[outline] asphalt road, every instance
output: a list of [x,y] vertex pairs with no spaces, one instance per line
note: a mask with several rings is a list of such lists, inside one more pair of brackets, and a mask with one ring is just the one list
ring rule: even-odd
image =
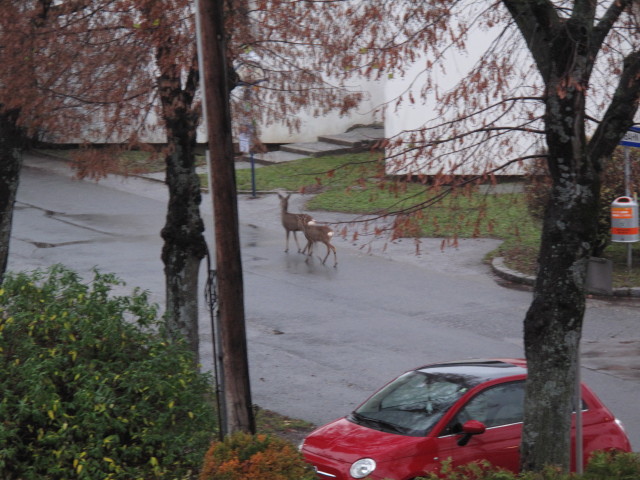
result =
[[[293,249],[284,254],[285,234],[279,219],[279,203],[276,195],[240,196],[239,203],[247,328],[253,401],[260,406],[319,425],[349,412],[371,392],[404,370],[434,361],[480,357],[522,356],[522,320],[532,296],[527,289],[504,286],[481,260],[498,242],[490,240],[464,240],[456,247],[442,247],[441,240],[423,240],[417,256],[415,243],[406,240],[391,244],[362,235],[353,241],[353,226],[347,238],[337,237],[338,268],[322,265],[316,257],[308,262]],[[167,192],[163,183],[136,178],[111,177],[98,183],[74,180],[63,162],[28,156],[25,161],[15,212],[9,267],[13,272],[62,263],[90,278],[92,268],[114,273],[127,282],[123,294],[138,286],[151,292],[153,301],[163,304],[164,284],[160,235],[166,211]],[[636,451],[640,448],[640,418],[636,404],[640,394],[639,301],[589,299],[583,338],[583,377],[624,423]],[[206,369],[212,365],[209,313],[201,307],[201,360]],[[209,241],[213,245],[211,199],[205,194],[202,208]],[[330,222],[347,221],[353,217],[327,213],[313,213],[317,219]],[[300,211],[304,198],[293,196],[289,211]]]

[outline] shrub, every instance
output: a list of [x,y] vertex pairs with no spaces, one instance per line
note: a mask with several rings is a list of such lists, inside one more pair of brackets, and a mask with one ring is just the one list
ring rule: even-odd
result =
[[182,342],[167,342],[162,335],[156,307],[149,304],[146,293],[136,291],[130,296],[110,296],[113,286],[123,284],[113,276],[96,273],[90,285],[84,285],[76,274],[60,266],[30,274],[7,275],[0,289],[0,350],[2,357],[0,385],[4,395],[0,404],[0,479],[145,479],[187,478],[196,472],[215,429],[215,417],[210,398],[210,380],[196,370],[192,356]]
[[437,473],[434,473],[416,480],[439,480],[443,479],[448,480],[567,480],[567,477],[553,476],[538,476],[534,477],[533,474],[518,474],[493,466],[488,462],[469,463],[469,464],[453,467],[450,460],[443,462],[441,470]]
[[636,480],[640,479],[640,455],[636,453],[608,452],[597,452],[591,457],[586,469],[584,477],[587,480]]
[[453,467],[450,461],[445,461],[440,471],[421,478],[423,480],[636,480],[640,479],[640,455],[636,453],[610,452],[597,452],[592,455],[583,475],[567,473],[555,468],[549,467],[540,472],[525,472],[517,474],[493,466],[487,462],[475,463]]
[[316,478],[314,471],[302,458],[293,445],[284,440],[267,435],[251,435],[239,432],[226,437],[223,441],[213,443],[205,456],[202,470],[199,479],[204,480],[311,480]]

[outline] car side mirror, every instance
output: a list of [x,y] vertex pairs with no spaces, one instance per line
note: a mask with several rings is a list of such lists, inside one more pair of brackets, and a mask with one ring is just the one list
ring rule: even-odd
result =
[[459,446],[463,446],[467,445],[472,436],[484,433],[486,430],[485,424],[479,421],[475,420],[469,420],[463,424],[462,429],[463,436],[457,442]]

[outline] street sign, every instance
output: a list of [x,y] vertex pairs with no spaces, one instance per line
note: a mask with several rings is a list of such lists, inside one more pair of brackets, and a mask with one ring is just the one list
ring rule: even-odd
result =
[[640,147],[640,127],[631,127],[625,134],[620,142],[620,145],[630,147]]
[[245,133],[240,133],[239,136],[239,151],[243,153],[250,153],[251,149],[251,137],[249,134]]

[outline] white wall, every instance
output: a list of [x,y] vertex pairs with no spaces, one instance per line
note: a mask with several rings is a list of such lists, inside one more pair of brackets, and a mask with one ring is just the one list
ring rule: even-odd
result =
[[[427,58],[422,56],[404,74],[387,80],[384,91],[385,99],[388,105],[385,115],[385,137],[402,140],[401,144],[389,147],[388,156],[398,154],[411,143],[410,132],[425,126],[438,124],[444,119],[438,117],[435,111],[437,106],[435,92],[429,92],[424,99],[421,92],[426,80],[425,66]],[[467,44],[467,52],[461,52],[452,49],[446,55],[443,62],[444,72],[438,67],[432,69],[429,73],[435,80],[442,93],[448,90],[465,77],[482,56],[490,45],[495,36],[492,32],[477,31],[470,34]],[[499,160],[501,151],[487,149],[471,162],[455,167],[459,159],[452,157],[446,161],[431,162],[430,158],[398,156],[395,160],[387,160],[387,173],[400,175],[413,174],[435,175],[439,172],[445,173],[453,169],[455,174],[481,174],[489,162]],[[497,174],[523,174],[523,165],[514,165],[513,167]],[[401,95],[403,100],[400,106],[396,106],[397,100]],[[415,100],[415,104],[408,101],[409,93]]]
[[350,89],[363,92],[365,97],[361,105],[355,110],[341,116],[337,112],[322,116],[314,116],[311,108],[300,110],[297,116],[301,123],[301,129],[291,132],[285,124],[280,122],[274,122],[267,124],[260,124],[259,129],[261,142],[278,144],[287,143],[316,142],[318,136],[343,133],[355,125],[363,125],[382,124],[384,119],[379,107],[384,100],[384,82],[363,80],[357,85]]

